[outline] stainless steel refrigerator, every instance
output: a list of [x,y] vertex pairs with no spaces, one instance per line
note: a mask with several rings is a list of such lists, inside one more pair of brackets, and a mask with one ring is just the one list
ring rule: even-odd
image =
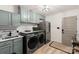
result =
[[42,21],[44,22],[40,22],[38,25],[38,27],[40,30],[44,30],[45,32],[46,39],[46,43],[47,43],[51,41],[51,26],[50,22],[46,21]]

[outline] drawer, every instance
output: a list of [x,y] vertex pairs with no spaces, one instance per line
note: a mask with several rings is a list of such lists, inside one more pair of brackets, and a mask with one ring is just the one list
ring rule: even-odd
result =
[[4,42],[0,42],[0,46],[4,46],[10,44],[12,44],[12,41],[6,41]]

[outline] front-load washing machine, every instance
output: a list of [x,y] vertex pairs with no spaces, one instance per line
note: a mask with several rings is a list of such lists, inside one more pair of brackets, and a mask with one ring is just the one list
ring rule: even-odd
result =
[[27,53],[33,53],[38,47],[38,37],[34,35],[35,36],[28,37],[27,35]]
[[45,44],[46,40],[44,31],[38,33],[39,35],[38,34],[38,39],[39,43],[38,43],[40,48],[42,46]]
[[[38,39],[37,35],[33,34],[35,33],[27,34],[24,33],[23,37],[24,35],[23,40],[23,53],[26,54],[30,54],[37,50],[38,48]],[[23,34],[22,32],[21,36]]]

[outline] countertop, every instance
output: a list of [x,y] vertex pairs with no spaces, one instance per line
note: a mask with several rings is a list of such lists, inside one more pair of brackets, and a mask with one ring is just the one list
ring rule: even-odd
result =
[[28,34],[40,32],[43,32],[45,30],[37,30],[39,31],[34,31],[26,32],[22,32],[20,33]]
[[19,37],[16,37],[5,39],[0,38],[0,42],[9,41],[9,40],[13,40],[24,37],[19,35],[17,36]]

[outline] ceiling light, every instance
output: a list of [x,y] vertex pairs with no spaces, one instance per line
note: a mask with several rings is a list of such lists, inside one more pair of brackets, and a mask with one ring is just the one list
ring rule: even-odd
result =
[[43,5],[42,8],[42,12],[47,12],[49,7],[47,5]]

